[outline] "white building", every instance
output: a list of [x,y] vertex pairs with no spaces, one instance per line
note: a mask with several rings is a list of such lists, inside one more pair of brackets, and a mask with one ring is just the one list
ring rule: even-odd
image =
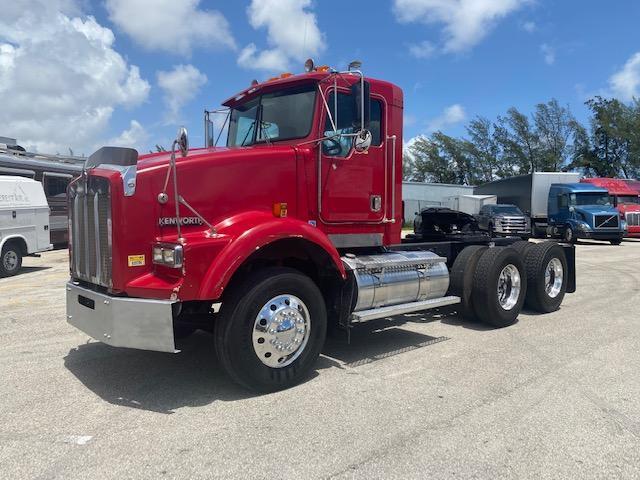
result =
[[471,186],[452,184],[429,183],[406,181],[401,185],[403,186],[404,218],[405,222],[412,223],[416,214],[423,208],[434,207],[450,207],[450,198],[460,195],[472,195],[475,187]]

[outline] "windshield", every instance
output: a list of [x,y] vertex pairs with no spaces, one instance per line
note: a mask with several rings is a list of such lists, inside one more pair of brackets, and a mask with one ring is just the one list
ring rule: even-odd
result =
[[621,196],[617,196],[617,203],[620,204],[639,204],[640,200],[638,196],[632,195],[619,195]]
[[267,142],[307,137],[310,131],[312,124],[315,100],[315,84],[264,94],[232,109],[231,111],[227,146],[245,146],[263,142]]
[[517,207],[512,205],[497,205],[493,207],[492,208],[494,213],[501,214],[507,214],[522,215],[522,214],[521,210]]
[[592,205],[611,206],[611,200],[610,196],[606,193],[595,192],[593,193],[586,193],[570,194],[570,206],[585,206]]

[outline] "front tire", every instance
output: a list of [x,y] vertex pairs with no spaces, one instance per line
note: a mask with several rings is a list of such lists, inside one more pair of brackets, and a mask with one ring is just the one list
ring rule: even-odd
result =
[[622,239],[613,239],[615,240],[610,240],[611,245],[616,245],[616,246],[621,244],[622,243]]
[[4,245],[0,254],[0,277],[9,277],[17,274],[22,265],[22,251],[19,246],[14,242],[9,242]]
[[563,233],[563,240],[567,243],[575,244],[576,240],[575,235],[572,228],[570,226],[566,226],[566,227]]
[[473,290],[473,303],[478,319],[485,323],[498,328],[509,326],[515,323],[524,303],[527,286],[527,280],[525,268],[520,253],[514,249],[507,247],[494,247],[486,250],[480,258],[474,275]]
[[319,355],[326,337],[327,317],[325,303],[321,292],[311,279],[295,270],[284,268],[268,268],[232,288],[223,301],[221,313],[214,326],[214,335],[217,354],[222,366],[232,379],[249,390],[260,392],[270,392],[289,388],[307,377]]

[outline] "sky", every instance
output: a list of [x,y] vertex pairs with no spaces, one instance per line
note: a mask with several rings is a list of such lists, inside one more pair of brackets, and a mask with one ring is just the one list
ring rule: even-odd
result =
[[539,103],[555,98],[583,122],[589,118],[583,102],[594,95],[613,96],[627,102],[640,94],[640,2],[632,0],[375,0],[0,0],[0,136],[14,137],[24,146],[40,152],[90,154],[102,145],[132,146],[145,153],[157,144],[169,147],[179,125],[188,127],[192,147],[203,145],[202,109],[212,109],[256,79],[263,80],[285,71],[302,72],[306,57],[342,70],[353,59],[362,60],[365,75],[394,82],[403,89],[405,97],[404,141],[439,130],[452,135],[465,135],[465,124],[477,115],[494,119],[513,105],[527,114]]

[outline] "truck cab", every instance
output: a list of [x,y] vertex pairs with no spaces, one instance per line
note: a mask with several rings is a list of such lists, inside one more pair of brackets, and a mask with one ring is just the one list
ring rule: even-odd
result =
[[613,200],[606,189],[587,183],[570,183],[568,184],[552,184],[549,191],[548,202],[548,222],[553,235],[560,236],[567,242],[572,243],[579,239],[607,240],[616,245],[620,244],[625,234],[626,224],[614,206]]
[[627,237],[640,238],[640,199],[638,191],[631,186],[633,185],[621,179],[607,178],[585,178],[580,181],[598,186],[606,189],[611,197],[614,206],[620,214],[620,218],[626,222],[627,228]]
[[545,313],[558,309],[565,294],[575,291],[574,251],[571,246],[546,243],[535,245],[508,239],[493,241],[487,237],[427,243],[422,237],[401,240],[402,212],[401,200],[403,95],[400,88],[386,81],[366,78],[355,61],[343,72],[308,61],[302,74],[285,73],[263,82],[255,82],[223,103],[228,133],[225,147],[216,147],[205,110],[205,148],[189,148],[187,131],[182,127],[169,152],[141,155],[129,148],[103,147],[89,157],[80,176],[68,189],[70,233],[70,280],[67,284],[67,321],[91,337],[114,346],[178,353],[181,338],[197,329],[211,331],[220,363],[233,379],[251,390],[270,391],[286,388],[305,378],[321,351],[329,324],[347,332],[360,322],[450,305],[458,305],[462,316],[500,328],[513,324],[527,300],[529,307]]

